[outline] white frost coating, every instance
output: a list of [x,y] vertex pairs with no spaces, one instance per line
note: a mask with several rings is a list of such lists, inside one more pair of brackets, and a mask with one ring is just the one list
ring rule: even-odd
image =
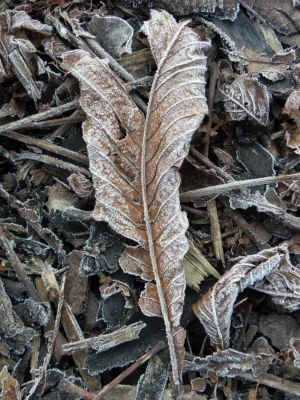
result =
[[268,91],[267,87],[262,84],[255,78],[250,78],[242,75],[237,77],[232,83],[223,83],[219,88],[224,97],[226,110],[229,114],[232,120],[239,121],[244,120],[248,115],[262,125],[267,125],[269,118],[269,113],[271,98],[270,94]]
[[64,66],[79,79],[82,88],[80,102],[87,116],[83,128],[89,154],[90,164],[96,195],[95,219],[107,221],[117,232],[137,242],[141,246],[128,248],[119,261],[124,271],[142,277],[145,281],[156,281],[147,285],[140,299],[140,307],[146,315],[162,315],[165,323],[175,385],[179,386],[183,367],[185,331],[179,326],[184,301],[185,281],[182,260],[188,249],[188,243],[185,235],[188,225],[186,214],[181,211],[179,197],[180,174],[178,170],[187,154],[192,134],[199,126],[207,112],[205,93],[205,80],[206,60],[202,49],[208,46],[184,23],[178,24],[172,16],[165,12],[152,11],[150,21],[146,22],[143,28],[148,37],[151,48],[158,65],[150,96],[146,120],[128,95],[123,85],[102,60],[93,59],[86,52],[78,51],[65,53]]
[[[243,257],[226,273],[222,276],[219,280],[193,307],[195,313],[204,327],[210,339],[212,344],[222,349],[226,349],[229,345],[231,319],[234,304],[239,293],[249,287],[272,295],[274,300],[278,304],[282,304],[287,301],[292,309],[297,304],[299,308],[299,294],[293,295],[282,288],[289,286],[283,284],[284,274],[293,272],[288,257],[288,245],[283,245],[262,251],[254,255]],[[281,287],[278,286],[278,291],[271,284],[280,273],[282,274]],[[293,298],[289,303],[288,301],[289,296]],[[297,285],[294,278],[294,287]],[[298,286],[300,279],[298,274]]]

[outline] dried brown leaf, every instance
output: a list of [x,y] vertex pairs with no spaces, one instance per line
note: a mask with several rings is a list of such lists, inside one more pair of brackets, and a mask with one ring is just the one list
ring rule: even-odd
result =
[[300,264],[296,265],[297,266],[292,265],[288,257],[281,263],[278,269],[268,276],[267,276],[263,282],[259,282],[253,286],[253,290],[254,289],[272,296],[272,300],[275,304],[279,305],[290,312],[292,312],[300,309]]
[[120,58],[122,54],[127,53],[132,53],[132,40],[134,31],[131,25],[125,20],[121,18],[114,16],[103,16],[94,15],[88,25],[90,32],[95,35],[100,44],[109,54],[115,58]]
[[293,0],[288,0],[284,1],[280,0],[273,0],[271,4],[263,0],[240,0],[240,2],[251,14],[256,16],[259,20],[273,27],[277,31],[286,35],[298,33],[300,29],[300,11],[296,8],[294,8]]
[[261,75],[271,81],[277,81],[282,79],[289,74],[289,70],[295,59],[295,49],[283,49],[274,31],[270,27],[260,24],[255,19],[250,19],[241,8],[233,24],[226,21],[213,18],[209,21],[203,19],[202,21],[217,33],[221,38],[225,51],[231,61],[238,62],[241,70],[243,71],[246,65],[247,72],[253,76]]
[[186,15],[194,13],[214,13],[222,18],[234,20],[239,9],[237,0],[124,0],[126,4],[136,7],[142,5],[150,5],[159,8],[168,10],[171,13],[175,15]]
[[243,75],[238,75],[231,83],[227,82],[221,83],[219,87],[220,92],[223,94],[225,102],[225,109],[229,114],[230,118],[235,121],[240,121],[249,117],[263,125],[267,125],[269,118],[269,112],[271,97],[266,87],[259,82],[256,78],[250,78]]
[[[285,271],[288,258],[288,252],[287,245],[282,245],[270,249],[264,250],[254,255],[243,257],[227,272],[218,281],[197,303],[193,305],[193,309],[209,336],[212,344],[223,349],[229,346],[231,316],[233,312],[233,306],[238,294],[243,291],[248,287],[255,289],[263,286],[266,278],[271,281],[275,270],[280,270]],[[277,296],[282,296],[288,302],[288,297],[278,289]]]
[[93,186],[90,180],[80,173],[73,173],[68,177],[68,181],[71,188],[76,194],[78,197],[86,199],[92,197],[93,191]]
[[291,227],[296,230],[299,230],[300,226],[300,219],[292,214],[286,212],[286,208],[284,204],[280,199],[274,189],[269,188],[264,195],[263,195],[258,192],[254,192],[254,193],[249,190],[245,190],[238,192],[229,194],[230,200],[230,204],[231,208],[235,209],[237,208],[246,209],[250,207],[255,206],[259,212],[266,213],[275,217],[279,221],[286,226]]
[[21,400],[21,394],[19,385],[17,380],[15,379],[8,373],[7,366],[4,366],[0,373],[0,383],[1,387],[0,400]]
[[205,57],[202,52],[207,43],[200,42],[198,36],[186,26],[186,22],[178,24],[172,16],[165,12],[152,11],[151,18],[144,26],[157,66],[157,70],[151,90],[146,121],[143,115],[129,97],[124,86],[103,60],[93,59],[89,54],[80,51],[65,53],[63,66],[81,81],[81,105],[87,115],[87,119],[83,126],[85,138],[87,145],[96,195],[95,220],[106,220],[119,233],[137,242],[140,246],[128,248],[121,257],[120,264],[125,272],[137,275],[148,281],[155,280],[156,284],[148,282],[140,300],[140,305],[145,315],[163,315],[169,346],[175,386],[179,386],[181,371],[183,365],[185,332],[180,325],[184,296],[185,282],[182,260],[189,246],[185,234],[188,224],[186,216],[180,209],[179,192],[180,176],[178,170],[187,153],[192,133],[197,129],[207,111],[205,96]]

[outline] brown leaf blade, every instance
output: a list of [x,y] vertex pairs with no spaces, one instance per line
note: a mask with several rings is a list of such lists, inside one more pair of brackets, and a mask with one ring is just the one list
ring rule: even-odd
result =
[[235,121],[240,121],[246,119],[247,116],[253,119],[263,125],[267,125],[269,118],[269,110],[271,98],[266,87],[260,83],[256,78],[251,78],[241,75],[236,77],[232,83],[223,83],[219,88],[225,99],[225,109],[229,114],[231,119]]
[[199,125],[207,111],[205,95],[205,57],[202,52],[207,43],[200,42],[198,36],[183,23],[178,24],[172,16],[165,12],[152,11],[150,20],[143,26],[158,66],[150,95],[146,120],[128,95],[125,88],[103,60],[91,58],[87,53],[78,51],[66,53],[64,59],[65,68],[79,79],[81,86],[81,105],[87,115],[83,128],[88,150],[96,195],[95,219],[107,221],[117,232],[137,242],[139,247],[129,247],[121,257],[120,264],[124,271],[141,277],[149,282],[141,296],[140,305],[145,315],[163,315],[171,357],[174,385],[179,387],[183,365],[185,331],[180,326],[184,298],[185,282],[182,260],[189,247],[185,234],[188,224],[185,213],[181,212],[179,197],[180,174],[178,170],[188,152],[189,143],[192,135]]
[[0,381],[1,387],[0,400],[21,400],[21,394],[19,385],[16,379],[15,379],[8,373],[7,366],[4,366],[1,371],[0,374]]
[[[233,307],[238,294],[243,291],[248,287],[252,287],[258,290],[261,286],[261,291],[267,292],[268,284],[263,282],[267,278],[272,281],[272,275],[278,270],[284,270],[283,266],[287,265],[288,253],[287,245],[282,245],[276,247],[264,250],[254,255],[243,257],[227,272],[218,281],[198,302],[193,305],[193,310],[204,327],[210,339],[212,344],[222,349],[228,348],[229,344],[231,318],[233,311]],[[277,298],[281,295],[280,290],[277,291]]]

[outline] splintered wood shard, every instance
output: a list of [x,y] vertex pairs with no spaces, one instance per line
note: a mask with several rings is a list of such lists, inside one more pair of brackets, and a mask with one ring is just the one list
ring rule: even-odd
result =
[[80,103],[86,114],[86,120],[83,125],[84,138],[87,143],[90,165],[96,194],[95,219],[107,221],[115,231],[137,242],[138,247],[128,247],[119,261],[123,271],[139,276],[148,282],[140,299],[140,306],[145,315],[163,316],[170,353],[174,384],[177,389],[180,385],[183,365],[185,332],[180,323],[184,299],[185,281],[182,260],[188,249],[188,243],[185,234],[188,224],[186,214],[181,211],[179,197],[180,174],[178,170],[187,154],[191,137],[202,121],[207,109],[205,94],[205,81],[206,59],[202,50],[208,43],[200,41],[196,33],[187,27],[187,22],[179,23],[167,12],[152,11],[150,20],[144,24],[143,29],[148,38],[157,66],[157,71],[152,85],[146,118],[131,99],[121,81],[109,68],[106,61],[93,58],[86,52],[76,51],[65,53],[63,66],[79,80],[81,87]]

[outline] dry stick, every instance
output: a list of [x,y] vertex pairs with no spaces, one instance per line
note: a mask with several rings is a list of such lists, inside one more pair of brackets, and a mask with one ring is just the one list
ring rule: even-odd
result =
[[92,394],[89,392],[73,384],[65,379],[63,379],[62,383],[62,387],[65,392],[76,394],[80,395],[83,399],[90,400],[100,400],[119,384],[127,377],[152,357],[153,355],[166,348],[167,346],[165,342],[160,342],[141,357],[124,371],[120,374],[112,381],[107,385],[96,395]]
[[88,157],[73,151],[60,146],[54,144],[45,140],[43,140],[12,131],[0,133],[0,136],[4,136],[8,138],[13,139],[26,144],[32,145],[47,151],[61,156],[66,157],[79,162],[85,165],[88,165]]
[[244,373],[240,375],[237,375],[241,378],[261,384],[274,388],[289,394],[299,396],[300,392],[300,384],[295,382],[278,377],[275,376],[270,374],[263,374],[256,377],[252,374],[248,373]]
[[95,399],[95,395],[87,390],[76,385],[67,380],[68,379],[63,378],[60,383],[60,390],[61,390],[68,393],[80,396],[80,398],[81,398],[85,400],[93,400]]
[[17,161],[26,159],[33,160],[47,164],[73,172],[77,173],[78,172],[83,174],[87,176],[91,176],[91,174],[89,170],[85,168],[76,165],[47,155],[40,154],[29,152],[25,152],[19,153],[11,152],[10,157],[12,161]]
[[42,121],[36,121],[24,126],[22,129],[38,129],[49,128],[64,125],[71,124],[84,121],[85,117],[81,114],[77,115],[79,116],[70,116]]
[[[51,133],[45,136],[44,139],[48,138],[46,139],[52,140],[59,136],[63,137],[65,133],[69,128],[70,124],[63,124],[65,125],[61,125]],[[36,163],[32,160],[27,160],[29,161],[25,162],[23,166],[21,166],[21,167],[17,173],[17,180],[25,179],[24,178],[24,176],[26,176],[28,172],[35,164]],[[75,117],[80,115],[82,113],[77,109],[71,113],[71,117]]]
[[259,178],[245,180],[239,181],[234,181],[223,184],[208,187],[189,191],[181,193],[180,197],[182,201],[190,201],[197,200],[203,197],[211,195],[218,195],[230,191],[247,187],[256,186],[273,183],[287,181],[296,181],[300,180],[300,172],[295,174],[276,176],[274,176]]
[[29,296],[34,300],[38,302],[40,301],[36,290],[18,257],[6,236],[1,226],[0,229],[0,242],[5,251],[7,256],[13,267],[20,281],[25,288]]
[[51,118],[57,115],[60,115],[65,112],[76,108],[80,105],[77,99],[67,103],[50,109],[36,114],[31,115],[22,119],[0,126],[0,133],[10,131],[21,129],[23,128],[23,126],[29,125],[35,122]]
[[204,152],[203,150],[204,156],[208,157],[209,147],[210,138],[211,134],[212,116],[213,106],[214,99],[216,86],[218,78],[218,67],[216,63],[213,63],[211,67],[211,72],[208,91],[208,108],[209,114],[208,129],[208,133],[207,142],[205,143]]
[[209,168],[213,169],[214,170],[224,179],[228,181],[234,181],[234,179],[228,174],[209,160],[208,158],[203,155],[193,147],[191,147],[190,150],[190,154],[196,159],[201,162]]
[[59,333],[59,329],[61,318],[62,313],[62,309],[64,302],[64,291],[66,279],[66,275],[65,274],[62,278],[61,286],[60,286],[58,302],[55,321],[52,333],[51,334],[51,338],[49,338],[47,353],[42,367],[42,377],[40,378],[44,378],[44,382],[43,386],[42,393],[43,394],[46,387],[47,379],[47,370],[53,353],[57,337]]
[[94,400],[100,400],[110,391],[119,384],[127,377],[147,361],[155,354],[164,349],[167,347],[165,342],[159,342],[159,343],[141,357],[133,364],[130,366],[107,385],[94,397]]

